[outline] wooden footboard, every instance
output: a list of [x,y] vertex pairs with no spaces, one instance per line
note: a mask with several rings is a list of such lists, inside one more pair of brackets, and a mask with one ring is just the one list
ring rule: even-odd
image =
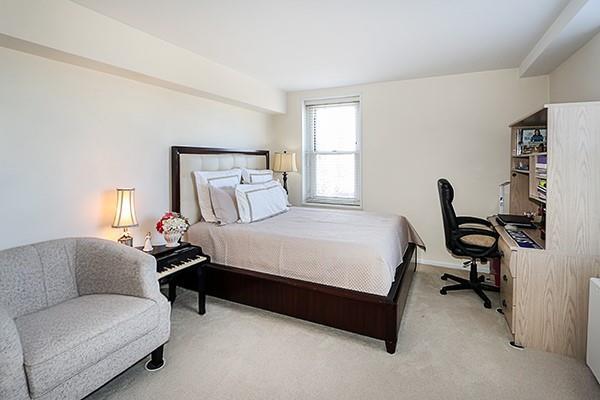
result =
[[[208,295],[317,323],[378,339],[384,340],[389,353],[395,352],[400,324],[408,294],[416,266],[416,252],[414,244],[410,244],[404,255],[403,263],[397,266],[395,280],[387,296],[381,296],[304,281],[288,278],[216,264],[209,264],[204,267],[206,290]],[[195,290],[196,280],[183,278],[179,284],[184,287]]]
[[392,355],[395,351],[401,322],[409,292],[414,275],[416,271],[417,263],[417,254],[415,244],[410,244],[404,256],[403,264],[397,268],[394,283],[388,295],[393,305],[388,318],[388,322],[386,340],[386,350]]

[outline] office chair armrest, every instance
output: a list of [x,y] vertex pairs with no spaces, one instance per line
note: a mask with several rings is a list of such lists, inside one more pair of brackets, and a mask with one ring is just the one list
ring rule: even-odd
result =
[[467,216],[460,216],[456,218],[457,220],[458,225],[467,224],[474,224],[483,225],[488,227],[492,227],[492,224],[487,220],[475,217]]
[[[452,234],[456,244],[465,254],[469,254],[477,258],[489,256],[496,251],[496,247],[499,237],[498,233],[496,231],[484,229],[472,228],[460,228]],[[463,236],[480,235],[487,236],[491,237],[495,239],[494,243],[491,247],[485,248],[487,247],[479,246],[482,250],[478,252],[473,252],[472,248],[468,250],[463,244],[460,240]]]
[[498,239],[499,235],[496,231],[492,230],[475,228],[470,227],[468,228],[460,228],[456,231],[455,232],[455,239],[459,239],[465,236],[474,235],[481,235],[493,237],[493,238]]

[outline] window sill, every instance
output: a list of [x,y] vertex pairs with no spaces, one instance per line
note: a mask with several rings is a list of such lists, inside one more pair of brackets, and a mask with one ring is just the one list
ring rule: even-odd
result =
[[339,209],[354,210],[363,210],[362,205],[337,204],[337,203],[316,202],[312,201],[312,202],[303,201],[301,204],[302,207],[325,208]]

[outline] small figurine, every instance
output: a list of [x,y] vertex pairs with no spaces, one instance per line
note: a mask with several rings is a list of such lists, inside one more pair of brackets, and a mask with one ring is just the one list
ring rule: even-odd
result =
[[148,252],[152,251],[153,249],[153,247],[151,241],[151,232],[148,232],[145,238],[144,244],[143,251]]

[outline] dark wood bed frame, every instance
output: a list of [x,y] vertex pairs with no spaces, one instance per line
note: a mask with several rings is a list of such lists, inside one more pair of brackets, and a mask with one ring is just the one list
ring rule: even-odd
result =
[[[206,290],[208,295],[321,324],[385,341],[386,349],[391,355],[395,352],[401,320],[417,263],[415,244],[410,243],[404,255],[402,263],[396,268],[395,279],[387,296],[377,295],[263,273],[212,263],[204,267]],[[173,146],[171,150],[171,191],[173,211],[180,212],[180,154],[240,154],[264,156],[269,168],[269,152],[265,150],[239,150],[215,148],[191,147]],[[184,279],[179,284],[187,289],[197,290],[196,279]]]

